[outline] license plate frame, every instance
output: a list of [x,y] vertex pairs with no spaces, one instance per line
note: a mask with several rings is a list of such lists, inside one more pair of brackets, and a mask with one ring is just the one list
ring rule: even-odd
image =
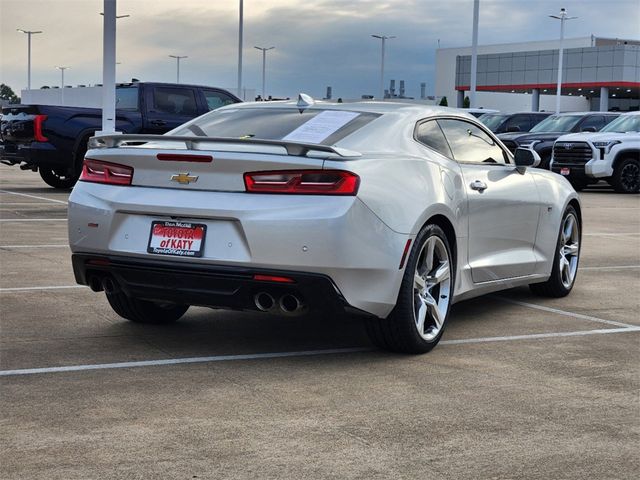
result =
[[202,257],[204,250],[207,228],[206,224],[173,220],[171,221],[152,221],[147,246],[147,252],[154,254],[172,256],[196,258]]
[[560,170],[560,174],[564,176],[566,176],[570,175],[571,171],[571,169],[567,167],[562,167]]

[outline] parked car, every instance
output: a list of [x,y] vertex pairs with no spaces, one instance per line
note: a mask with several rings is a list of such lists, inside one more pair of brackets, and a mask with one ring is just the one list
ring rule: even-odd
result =
[[539,159],[532,150],[518,149],[514,158],[489,130],[471,116],[454,109],[394,103],[318,103],[303,95],[296,101],[228,106],[193,120],[163,136],[121,135],[93,138],[81,176],[69,199],[69,238],[76,282],[103,292],[116,314],[134,322],[165,323],[176,321],[193,305],[295,315],[308,310],[323,312],[344,311],[366,315],[371,340],[388,350],[417,353],[430,351],[442,337],[452,303],[493,291],[525,284],[540,295],[566,296],[574,286],[580,253],[581,209],[578,197],[564,177],[530,167]]
[[499,111],[498,110],[479,108],[464,108],[463,111],[472,115],[477,118],[478,118],[486,114],[499,113]]
[[605,180],[612,185],[617,192],[624,193],[638,193],[640,188],[640,112],[630,112],[622,115],[610,123],[597,133],[581,133],[564,135],[558,138],[554,144],[551,170],[568,178],[577,191],[592,183],[596,183],[600,180]]
[[[69,188],[75,184],[80,173],[88,139],[101,129],[102,109],[45,105],[12,105],[2,109],[2,118],[0,122],[0,162],[11,165],[18,165],[25,170],[39,171],[41,178],[49,185],[55,188]],[[235,95],[218,88],[178,84],[136,82],[127,84],[119,84],[116,88],[116,130],[125,133],[143,133],[162,134],[196,117],[219,107],[241,101]]]
[[535,126],[527,133],[507,133],[499,134],[498,137],[509,150],[513,152],[519,147],[530,148],[537,152],[541,159],[540,168],[549,169],[552,154],[553,144],[557,138],[564,134],[584,131],[589,132],[596,132],[619,116],[619,113],[609,112],[572,112],[553,115],[548,117]]
[[486,125],[493,133],[517,132],[528,132],[532,128],[543,120],[551,115],[551,112],[521,112],[509,114],[493,114],[487,113],[479,117],[480,121]]

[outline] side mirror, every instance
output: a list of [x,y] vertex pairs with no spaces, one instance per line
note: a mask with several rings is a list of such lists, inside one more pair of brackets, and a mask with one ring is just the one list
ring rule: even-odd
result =
[[595,127],[593,126],[588,126],[581,129],[582,132],[595,132],[597,131]]
[[517,171],[523,175],[527,167],[536,167],[541,163],[541,159],[537,152],[531,149],[519,147],[515,150],[514,159]]
[[509,126],[506,131],[507,132],[519,132],[521,131],[519,127],[520,126]]

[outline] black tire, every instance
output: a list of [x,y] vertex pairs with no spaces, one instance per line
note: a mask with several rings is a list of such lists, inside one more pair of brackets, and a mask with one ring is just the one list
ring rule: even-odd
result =
[[581,191],[589,185],[587,182],[578,180],[572,180],[570,179],[569,181],[576,192],[580,192]]
[[640,162],[635,158],[627,158],[620,161],[614,170],[614,172],[611,183],[617,193],[638,193],[640,190]]
[[119,290],[118,292],[106,293],[107,300],[112,308],[119,316],[136,323],[155,324],[168,324],[173,323],[182,317],[188,309],[190,305],[168,304],[161,304],[145,300],[129,297]]
[[[546,297],[559,298],[568,295],[574,286],[577,274],[580,255],[582,226],[578,215],[574,207],[568,206],[562,218],[555,251],[551,275],[546,282],[530,284],[529,287],[532,292],[537,295]],[[564,244],[563,239],[563,228],[567,219],[571,214],[577,225],[578,248],[575,267],[575,273],[572,280],[568,286],[562,280],[561,257],[560,251]]]
[[440,240],[446,249],[449,265],[450,285],[449,296],[452,296],[455,282],[455,266],[449,243],[444,232],[439,226],[432,224],[423,228],[416,238],[407,262],[396,305],[388,317],[384,319],[380,318],[367,319],[366,325],[368,334],[372,342],[381,349],[396,352],[414,354],[419,354],[428,352],[434,348],[440,340],[444,331],[449,313],[451,302],[449,297],[441,328],[434,338],[427,340],[419,335],[414,312],[415,305],[414,276],[417,264],[428,239],[435,236]]
[[62,189],[68,189],[74,186],[79,177],[79,172],[70,173],[66,168],[54,168],[41,166],[38,170],[43,181],[53,188]]

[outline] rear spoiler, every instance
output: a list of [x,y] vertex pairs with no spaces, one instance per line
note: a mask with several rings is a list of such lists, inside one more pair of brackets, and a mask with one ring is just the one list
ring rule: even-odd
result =
[[306,156],[309,151],[325,152],[337,155],[341,157],[360,157],[361,153],[338,147],[281,140],[272,140],[249,138],[213,137],[135,134],[117,134],[113,135],[97,136],[90,138],[88,148],[116,148],[130,146],[139,146],[147,142],[162,143],[171,143],[180,142],[184,144],[188,150],[206,150],[206,146],[214,144],[253,145],[262,145],[284,147],[288,155],[295,156]]

